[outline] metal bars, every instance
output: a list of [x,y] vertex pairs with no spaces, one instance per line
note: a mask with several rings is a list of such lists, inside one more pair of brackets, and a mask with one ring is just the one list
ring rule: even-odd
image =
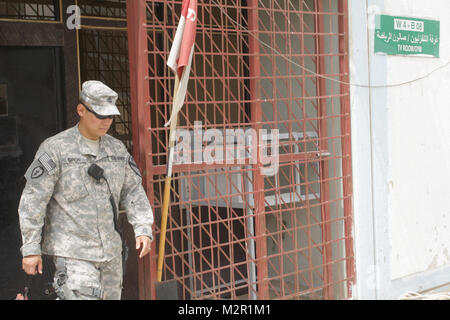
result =
[[11,19],[31,20],[46,21],[55,21],[59,20],[59,12],[60,0],[15,0],[13,1],[0,1],[0,19],[4,18]]
[[100,0],[102,1],[94,0],[78,0],[78,4],[80,8],[82,16],[88,17],[105,18],[117,18],[124,19],[127,17],[126,4],[126,0]]
[[96,79],[108,84],[114,90],[119,94],[117,105],[121,114],[115,118],[110,130],[110,134],[124,142],[130,152],[132,146],[131,109],[129,75],[128,46],[127,41],[127,33],[119,30],[100,30],[80,29],[79,34],[80,64],[80,72],[81,82],[89,80]]
[[[354,278],[352,239],[350,125],[348,85],[347,18],[346,0],[215,0],[199,3],[195,53],[185,106],[179,114],[179,143],[188,141],[181,153],[187,157],[174,164],[163,274],[164,282],[174,278],[182,286],[182,299],[343,299],[351,297],[351,284]],[[140,0],[127,5],[136,7],[134,13],[128,12],[129,32],[142,32],[146,36],[129,37],[132,76],[132,86],[148,86],[148,90],[135,91],[134,117],[144,117],[135,129],[141,140],[148,139],[148,143],[140,143],[141,164],[146,167],[147,191],[155,212],[155,234],[158,238],[168,141],[168,129],[163,126],[170,116],[174,77],[165,65],[181,11],[181,1]],[[141,272],[142,298],[154,297],[156,271],[156,251]],[[236,141],[226,132],[244,132],[246,141],[256,142],[256,150],[245,144],[243,161],[225,161],[230,152],[236,152]],[[270,169],[263,159],[264,151],[275,152],[266,146],[274,130],[279,130],[278,164]],[[148,73],[144,80],[138,76],[138,70]],[[142,58],[143,49],[148,58]]]

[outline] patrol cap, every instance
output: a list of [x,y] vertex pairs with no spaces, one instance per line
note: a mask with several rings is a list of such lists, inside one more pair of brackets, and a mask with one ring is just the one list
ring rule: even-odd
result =
[[102,116],[119,115],[121,114],[115,104],[118,97],[117,93],[100,81],[94,80],[85,81],[82,85],[82,89],[80,95],[80,99],[85,105],[96,113]]

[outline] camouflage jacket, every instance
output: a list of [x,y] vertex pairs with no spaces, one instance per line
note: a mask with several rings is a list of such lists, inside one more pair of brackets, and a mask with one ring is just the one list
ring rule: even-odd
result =
[[117,207],[121,206],[126,210],[128,221],[133,227],[136,236],[146,235],[152,238],[153,213],[141,183],[142,179],[138,168],[122,142],[108,135],[101,137],[99,151],[96,157],[82,137],[77,125],[47,139],[41,144],[32,163],[25,174],[27,181],[19,205],[19,214],[23,245],[21,251],[23,256],[45,254],[95,261],[107,261],[122,253],[121,240],[114,226],[114,218],[108,186],[104,178],[98,181],[88,174],[88,169],[93,162],[104,169],[104,174],[115,200]]

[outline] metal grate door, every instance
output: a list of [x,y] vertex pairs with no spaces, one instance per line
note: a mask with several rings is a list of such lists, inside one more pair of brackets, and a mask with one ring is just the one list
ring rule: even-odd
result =
[[[181,287],[182,299],[345,299],[351,297],[351,284],[354,279],[352,242],[350,117],[349,110],[347,31],[347,0],[211,0],[199,2],[195,53],[185,105],[179,115],[180,142],[185,138],[188,142],[187,158],[193,161],[174,164],[163,276],[164,282],[175,278]],[[181,11],[181,1],[139,1],[127,2],[129,38],[132,109],[135,159],[145,174],[144,182],[155,213],[155,239],[158,239],[168,146],[168,129],[163,124],[169,119],[173,92],[174,76],[165,65]],[[156,264],[157,250],[153,250],[151,256],[140,265],[141,298],[155,298]],[[248,132],[244,140],[258,141],[254,150],[245,144],[241,161],[218,161],[235,150],[236,140],[227,133]],[[278,160],[275,165],[262,162],[262,155],[276,155]],[[274,130],[278,130],[276,150],[272,148]],[[205,154],[213,155],[216,161],[204,161]],[[213,144],[215,153],[209,149]]]

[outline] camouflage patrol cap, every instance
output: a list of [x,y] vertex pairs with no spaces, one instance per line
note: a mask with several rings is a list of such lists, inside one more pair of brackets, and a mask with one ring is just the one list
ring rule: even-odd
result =
[[99,81],[95,80],[90,80],[82,83],[82,89],[80,95],[80,99],[85,105],[96,113],[103,116],[120,115],[119,111],[115,104],[118,97],[117,93],[103,83]]

